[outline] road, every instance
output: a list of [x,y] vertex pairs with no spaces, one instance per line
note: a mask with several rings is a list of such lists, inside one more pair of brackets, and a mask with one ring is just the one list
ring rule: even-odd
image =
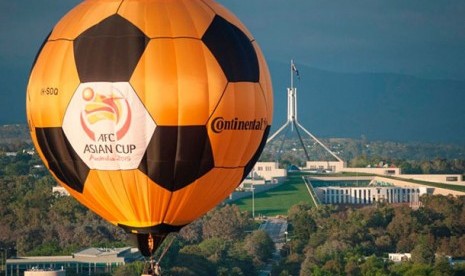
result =
[[287,219],[272,218],[267,220],[260,225],[260,229],[268,233],[268,234],[275,244],[276,250],[273,254],[273,258],[269,260],[267,264],[260,272],[259,276],[266,276],[271,275],[271,272],[273,264],[279,262],[281,258],[280,251],[287,237]]
[[265,221],[265,222],[260,225],[260,229],[263,230],[268,233],[268,234],[275,244],[285,242],[285,236],[287,229],[287,219],[272,218]]

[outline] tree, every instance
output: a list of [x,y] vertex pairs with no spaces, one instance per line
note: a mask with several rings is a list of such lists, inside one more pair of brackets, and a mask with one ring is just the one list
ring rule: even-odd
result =
[[241,275],[252,275],[256,273],[256,268],[254,265],[252,256],[250,256],[244,248],[243,242],[234,242],[230,247],[227,253],[226,259],[226,263],[231,267],[231,271],[239,269],[243,274]]
[[412,256],[412,260],[414,263],[430,265],[434,263],[435,255],[435,251],[432,244],[428,239],[429,238],[425,236],[421,236],[417,239],[417,243],[414,248],[411,252]]
[[308,241],[310,239],[310,235],[315,232],[316,228],[316,222],[313,220],[308,211],[311,207],[307,204],[299,204],[291,207],[288,213],[288,218],[292,225],[293,235],[296,238],[304,241]]
[[183,227],[179,233],[179,236],[184,240],[189,243],[197,243],[201,241],[202,235],[202,228],[203,226],[202,219],[198,219]]
[[268,258],[271,258],[275,250],[275,246],[272,240],[265,231],[261,230],[256,230],[246,237],[244,243],[244,248],[250,256],[252,256],[254,263],[259,266],[264,264]]
[[437,258],[434,265],[433,270],[431,274],[433,276],[444,276],[453,275],[454,273],[452,268],[451,265],[446,257],[442,256]]
[[204,276],[212,275],[216,275],[217,271],[214,264],[207,259],[203,256],[196,255],[184,253],[185,252],[180,251],[175,262],[171,268],[170,266],[168,275],[206,275]]
[[362,275],[369,276],[388,275],[388,272],[385,264],[383,260],[375,256],[371,256],[366,259],[364,263],[362,263],[360,267],[361,269]]
[[465,264],[458,264],[454,266],[454,275],[458,275],[457,276],[461,275],[465,275]]
[[344,272],[345,272],[347,276],[356,276],[361,275],[361,271],[359,266],[357,260],[351,258],[351,259],[348,260],[345,265]]
[[349,163],[351,167],[367,167],[365,166],[369,165],[369,161],[367,160],[367,156],[365,155],[360,155],[355,157],[349,162]]
[[426,264],[414,263],[409,270],[405,272],[404,276],[427,276],[431,275],[432,269],[432,267],[431,266]]
[[199,244],[199,248],[200,248],[203,255],[205,257],[211,261],[216,263],[223,259],[226,254],[227,250],[229,246],[225,240],[218,238],[211,238],[203,241]]
[[410,208],[402,206],[394,209],[394,216],[392,220],[387,227],[387,231],[394,243],[396,243],[396,252],[409,252],[413,249],[414,241],[411,233],[419,232],[420,225],[419,225],[417,220],[412,217]]
[[375,238],[375,244],[378,250],[378,252],[382,253],[383,252],[394,252],[395,250],[395,245],[392,241],[391,237],[390,236],[386,234]]
[[343,266],[341,266],[341,263],[336,260],[332,259],[333,260],[328,260],[323,266],[322,268],[326,271],[330,273],[332,274],[330,275],[339,275],[343,274]]
[[301,276],[312,275],[313,270],[316,265],[312,257],[307,255],[305,259],[302,263],[301,265],[300,274]]
[[245,231],[251,228],[251,222],[246,214],[241,212],[239,208],[235,205],[226,205],[226,206],[212,210],[204,218],[204,222],[202,227],[203,237],[204,239],[213,238],[221,238],[227,240],[231,240],[238,239],[245,236]]
[[408,262],[394,263],[390,263],[390,264],[389,268],[392,276],[404,276],[412,267],[413,263],[409,261]]

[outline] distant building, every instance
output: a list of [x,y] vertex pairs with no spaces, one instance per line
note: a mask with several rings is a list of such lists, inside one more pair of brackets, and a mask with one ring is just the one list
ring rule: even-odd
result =
[[[67,270],[71,270],[79,275],[84,274],[93,275],[91,274],[106,273],[112,273],[117,267],[143,258],[138,249],[127,247],[122,248],[90,248],[80,251],[69,256],[50,256],[28,257],[21,257],[11,258],[6,260],[6,268],[5,275],[21,275],[27,271],[36,271]],[[37,273],[30,275],[37,275]]]
[[33,269],[25,271],[24,274],[24,276],[66,276],[66,271],[64,270],[50,270],[39,269],[33,268]]
[[465,184],[464,179],[463,181],[463,176],[459,174],[401,174],[403,175],[398,175],[398,177],[408,180],[408,179],[415,180],[432,182],[449,184],[456,185],[460,185],[464,186]]
[[394,203],[403,203],[418,204],[420,203],[419,199],[422,194],[432,194],[433,189],[425,187],[406,187],[384,186],[353,187],[328,186],[330,187],[316,187],[314,189],[321,203],[326,204],[361,204],[365,205],[372,204],[379,202]]
[[385,164],[372,167],[359,167],[355,168],[347,167],[346,162],[339,160],[337,161],[307,161],[304,170],[308,171],[312,173],[358,173],[371,174],[382,175],[397,176],[401,174],[401,169],[396,167],[389,166]]
[[32,156],[33,155],[35,155],[35,149],[33,148],[31,149],[23,149],[23,153],[25,153]]
[[304,169],[312,173],[329,172],[333,173],[342,172],[346,167],[346,163],[343,161],[308,161],[306,162],[306,166]]
[[257,185],[269,183],[277,183],[281,180],[285,179],[287,176],[287,170],[279,168],[278,162],[257,162],[247,177],[242,184],[250,184]]
[[56,193],[61,196],[67,196],[71,195],[69,193],[64,187],[60,186],[56,186],[52,187],[52,193]]
[[266,191],[274,188],[282,184],[287,177],[287,169],[279,169],[279,164],[276,162],[257,162],[249,174],[242,182],[236,190],[232,193],[230,195],[226,202],[230,202],[235,200],[253,195],[254,193],[258,193]]
[[390,261],[397,263],[398,262],[402,262],[409,261],[411,258],[411,254],[409,253],[389,253],[388,256]]

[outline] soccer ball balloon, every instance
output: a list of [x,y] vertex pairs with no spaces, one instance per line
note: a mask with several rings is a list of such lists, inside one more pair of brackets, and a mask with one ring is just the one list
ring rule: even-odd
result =
[[110,222],[136,234],[154,234],[162,240],[167,233],[178,230],[212,208],[230,194],[251,170],[265,144],[272,120],[272,90],[270,77],[265,60],[255,40],[240,21],[222,6],[210,0],[87,0],[78,5],[59,21],[45,41],[34,62],[27,89],[27,116],[32,138],[38,153],[55,178],[80,202]]

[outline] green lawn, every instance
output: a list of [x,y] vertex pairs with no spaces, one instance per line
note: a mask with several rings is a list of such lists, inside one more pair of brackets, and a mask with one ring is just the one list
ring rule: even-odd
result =
[[[288,179],[285,183],[271,190],[264,192],[255,194],[255,216],[263,215],[266,216],[287,215],[288,209],[295,204],[302,202],[306,202],[314,206],[313,202],[302,179],[302,173],[288,173]],[[238,205],[240,209],[252,213],[252,197],[237,200],[231,203]]]
[[396,177],[389,177],[391,178],[399,180],[407,181],[418,184],[425,185],[433,187],[441,188],[455,191],[464,192],[465,192],[465,186],[449,184],[424,181],[419,180],[407,179]]
[[[288,179],[281,185],[271,190],[264,192],[255,194],[255,216],[257,217],[260,215],[268,216],[287,215],[288,209],[292,206],[301,202],[306,202],[313,206],[315,205],[308,192],[302,178],[302,176],[306,174],[299,172],[294,172],[292,173],[288,173]],[[465,187],[463,186],[450,185],[438,183],[434,183],[422,181],[418,181],[408,180],[415,183],[453,190],[461,191],[465,192]],[[241,210],[252,213],[252,197],[250,197],[237,200],[231,203],[238,205]],[[391,178],[400,179],[393,177]]]

